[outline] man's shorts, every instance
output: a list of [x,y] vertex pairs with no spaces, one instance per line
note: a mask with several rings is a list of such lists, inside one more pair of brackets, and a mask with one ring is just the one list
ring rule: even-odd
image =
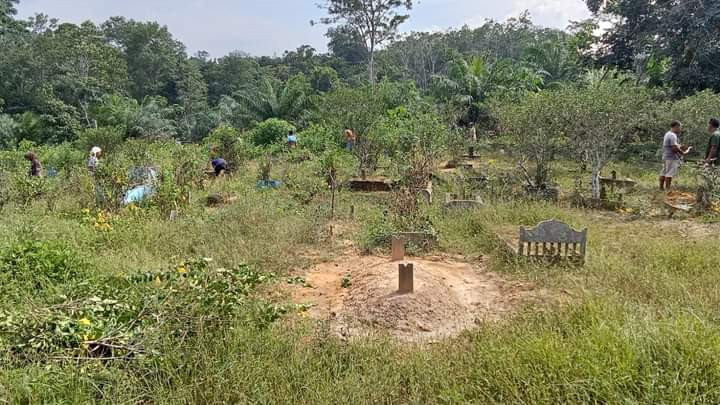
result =
[[661,173],[661,177],[671,178],[676,177],[679,171],[681,164],[681,160],[665,160],[663,169]]

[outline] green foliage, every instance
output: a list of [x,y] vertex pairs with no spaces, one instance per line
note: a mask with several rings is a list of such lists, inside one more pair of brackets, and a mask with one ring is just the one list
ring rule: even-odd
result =
[[368,253],[379,247],[385,246],[389,246],[392,236],[396,230],[388,219],[386,213],[378,212],[372,212],[368,217],[363,219],[363,226],[357,237],[356,241],[358,246],[363,252]]
[[371,83],[375,83],[374,61],[376,48],[394,38],[400,25],[409,18],[409,14],[398,14],[399,9],[412,10],[413,0],[377,0],[371,3],[355,2],[350,2],[342,0],[329,0],[319,6],[327,10],[328,16],[319,21],[324,24],[333,25],[340,23],[348,27],[361,37],[369,54],[369,77]]
[[566,152],[570,142],[570,134],[574,125],[583,125],[575,122],[563,114],[568,104],[564,94],[551,91],[545,91],[534,94],[530,94],[518,103],[505,103],[499,102],[494,105],[494,113],[498,118],[501,133],[506,136],[513,147],[512,154],[522,160],[530,160],[534,170],[534,183],[535,187],[541,187],[549,184],[552,164],[559,153]]
[[264,121],[273,118],[302,123],[307,109],[311,106],[310,96],[312,92],[311,85],[303,74],[299,74],[290,78],[287,82],[281,83],[264,76],[260,83],[248,85],[234,93],[233,97],[237,102],[237,113],[245,125]]
[[434,75],[431,84],[431,88],[434,95],[447,103],[450,115],[455,123],[462,125],[479,124],[489,129],[493,129],[493,122],[484,103],[491,97],[516,101],[522,99],[529,92],[535,92],[544,86],[544,80],[542,74],[535,68],[526,64],[520,64],[508,59],[503,59],[491,61],[481,57],[474,57],[470,62],[463,58],[453,61],[450,67],[448,76]]
[[[166,271],[94,279],[91,283],[70,283],[67,288],[76,299],[62,296],[56,305],[49,301],[40,307],[31,308],[31,316],[22,316],[20,311],[28,308],[0,308],[0,348],[14,352],[14,360],[20,363],[54,354],[64,354],[98,358],[121,357],[130,358],[148,353],[143,344],[153,344],[147,337],[147,332],[159,328],[176,335],[190,332],[230,316],[246,306],[246,299],[258,286],[273,279],[273,274],[260,272],[247,265],[241,265],[228,269],[209,267],[210,258],[182,262]],[[54,280],[72,281],[79,274],[68,274],[69,263],[74,264],[68,256],[39,244],[27,243],[12,251],[11,262],[4,258],[0,262],[0,270],[9,265],[37,274],[36,282],[44,274],[51,274]],[[215,314],[202,319],[202,324],[188,322],[192,317],[207,313]]]
[[274,118],[271,118],[258,124],[251,132],[251,138],[254,144],[260,146],[267,146],[281,142],[286,137],[290,130],[294,129],[293,125],[286,121]]
[[720,23],[720,7],[716,2],[704,0],[680,2],[645,2],[638,4],[632,0],[616,0],[604,2],[596,0],[585,0],[589,8],[597,15],[603,14],[612,16],[616,22],[610,31],[602,38],[601,61],[620,68],[639,71],[642,75],[655,73],[665,83],[673,84],[679,94],[686,95],[707,89],[720,90],[719,68],[715,62],[720,56],[717,46],[707,46],[718,42],[717,28]]
[[115,94],[106,94],[94,108],[94,117],[101,126],[124,128],[126,137],[162,138],[172,136],[176,133],[176,124],[173,118],[176,112],[175,108],[167,105],[167,100],[161,97],[146,97],[141,104],[134,99]]
[[28,239],[23,239],[0,251],[0,278],[2,278],[3,295],[10,296],[17,283],[26,293],[30,293],[34,290],[43,290],[49,288],[53,288],[55,284],[61,284],[77,279],[85,271],[85,264],[79,255],[63,246],[49,242]]
[[319,155],[328,150],[334,150],[344,146],[344,137],[342,132],[321,124],[313,124],[298,134],[301,139],[302,137],[302,147],[308,149],[314,154]]
[[210,150],[212,157],[221,157],[225,159],[232,168],[237,168],[247,159],[251,156],[252,150],[247,139],[241,136],[239,132],[233,127],[222,125],[213,130],[209,136],[204,140],[204,144],[207,145]]
[[0,148],[6,149],[14,147],[18,140],[18,133],[19,125],[13,120],[11,116],[4,114],[0,114]]
[[684,132],[681,138],[683,144],[694,145],[697,150],[704,159],[705,147],[707,146],[709,137],[708,130],[708,123],[710,118],[720,118],[720,94],[714,92],[710,90],[706,90],[689,97],[678,100],[670,105],[668,112],[664,114],[664,120],[658,124],[660,127],[656,129],[656,134],[660,134],[663,131],[667,131],[672,120],[680,120],[683,124]]
[[358,88],[340,87],[328,93],[323,99],[319,109],[322,113],[312,117],[312,121],[320,123],[327,128],[334,128],[342,137],[342,131],[347,127],[353,128],[357,136],[357,140],[353,153],[358,159],[359,163],[359,170],[374,170],[380,154],[388,144],[389,138],[377,128],[389,110],[400,108],[406,108],[419,102],[420,95],[412,82],[395,83],[383,81],[374,89],[368,85]]
[[312,72],[310,80],[312,87],[315,91],[324,93],[329,91],[333,89],[339,82],[339,77],[337,72],[331,67],[325,66],[320,67],[316,67]]
[[121,145],[125,138],[125,130],[121,127],[101,127],[99,128],[94,128],[86,129],[80,132],[75,142],[78,149],[89,152],[92,147],[100,147],[105,154],[110,154]]

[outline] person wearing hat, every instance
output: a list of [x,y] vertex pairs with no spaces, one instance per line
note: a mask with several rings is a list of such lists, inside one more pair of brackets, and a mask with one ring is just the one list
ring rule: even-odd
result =
[[101,148],[97,147],[93,147],[90,152],[90,157],[88,161],[88,169],[91,173],[95,172],[99,163],[99,159],[102,154],[102,152]]

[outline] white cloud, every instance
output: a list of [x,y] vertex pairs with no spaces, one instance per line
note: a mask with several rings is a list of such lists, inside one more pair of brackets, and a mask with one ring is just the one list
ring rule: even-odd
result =
[[[537,25],[555,28],[564,29],[568,26],[570,21],[576,21],[585,19],[590,17],[591,15],[583,0],[511,0],[501,6],[497,6],[497,11],[492,14],[495,16],[502,15],[501,21],[518,16],[525,11],[529,10],[532,21]],[[474,15],[466,19],[464,23],[472,27],[476,27],[485,23],[488,18],[484,13]],[[497,20],[499,17],[492,17]]]

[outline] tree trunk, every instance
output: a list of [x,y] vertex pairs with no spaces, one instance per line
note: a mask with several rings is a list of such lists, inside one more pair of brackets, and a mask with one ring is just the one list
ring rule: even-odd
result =
[[593,165],[592,174],[592,195],[594,199],[599,199],[601,192],[601,187],[600,180],[601,168],[597,165]]
[[372,43],[370,48],[370,52],[369,71],[369,77],[371,85],[374,89],[375,85],[375,81],[374,62],[374,56],[375,58],[374,49],[375,48],[374,43]]

